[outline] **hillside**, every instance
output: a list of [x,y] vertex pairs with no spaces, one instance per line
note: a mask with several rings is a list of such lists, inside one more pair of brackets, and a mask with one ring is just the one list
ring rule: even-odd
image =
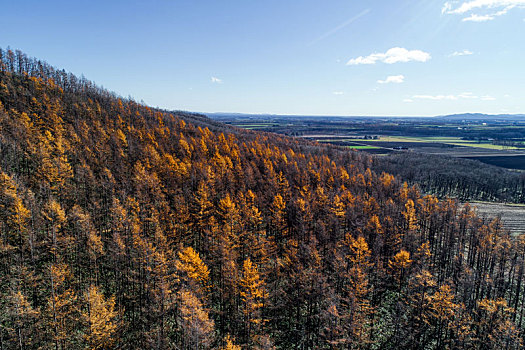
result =
[[376,174],[369,156],[307,141],[237,129],[195,114],[158,110],[119,97],[92,84],[18,52],[0,51],[0,348],[75,349],[315,349],[518,349],[523,339],[525,243],[521,237],[512,238],[497,219],[488,223],[477,217],[470,207],[421,195],[416,187],[408,187],[386,173]]

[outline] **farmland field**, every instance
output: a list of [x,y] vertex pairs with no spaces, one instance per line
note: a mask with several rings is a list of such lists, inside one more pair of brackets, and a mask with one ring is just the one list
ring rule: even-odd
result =
[[476,209],[477,213],[482,217],[488,219],[493,218],[497,216],[501,217],[504,227],[509,230],[513,234],[525,234],[525,205],[513,205],[500,203],[478,202],[469,203]]
[[415,152],[427,154],[442,155],[450,156],[458,158],[466,158],[480,161],[484,163],[510,169],[521,170],[525,170],[525,150],[514,147],[509,147],[491,144],[487,141],[481,142],[474,140],[465,140],[455,137],[424,137],[390,136],[377,135],[372,139],[365,139],[362,137],[334,137],[334,135],[326,135],[318,134],[313,137],[309,136],[305,137],[324,143],[331,143],[337,145],[360,150],[375,154],[387,154],[393,152]]
[[279,133],[327,143],[376,155],[385,155],[406,152],[473,159],[483,163],[517,171],[525,171],[525,120],[490,120],[486,121],[452,120],[433,118],[394,118],[346,117],[313,117],[268,115],[269,116],[239,115],[221,115],[217,119],[241,128]]
[[516,155],[514,156],[490,156],[468,157],[464,157],[470,159],[477,160],[484,163],[501,167],[521,170],[525,170],[525,155]]

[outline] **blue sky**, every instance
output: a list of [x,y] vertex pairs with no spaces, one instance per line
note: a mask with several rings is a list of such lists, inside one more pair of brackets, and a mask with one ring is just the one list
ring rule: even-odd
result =
[[0,46],[16,49],[87,78],[124,96],[131,96],[152,106],[203,112],[233,112],[313,115],[408,115],[419,116],[469,112],[498,113],[525,113],[525,0],[400,0],[396,1],[376,0],[232,0],[56,1],[16,1],[2,0],[0,15]]

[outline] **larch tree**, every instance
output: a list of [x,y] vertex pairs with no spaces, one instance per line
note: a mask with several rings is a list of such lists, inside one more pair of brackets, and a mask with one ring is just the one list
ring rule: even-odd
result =
[[73,335],[72,331],[78,328],[80,319],[77,296],[73,289],[69,287],[71,277],[71,273],[68,266],[62,263],[52,263],[49,267],[49,285],[51,294],[48,298],[48,302],[46,310],[46,326],[51,333],[50,337],[54,346],[55,350],[63,349],[67,349],[73,344],[78,341],[77,337]]
[[206,297],[209,287],[210,272],[200,257],[200,256],[192,247],[184,247],[178,253],[178,259],[176,262],[176,267],[181,278],[185,283],[187,288],[202,298]]
[[365,347],[369,340],[370,334],[370,323],[373,310],[369,301],[371,289],[369,285],[368,276],[369,269],[372,265],[370,262],[371,253],[364,237],[360,236],[355,240],[352,235],[347,234],[343,243],[348,253],[346,257],[346,272],[344,273],[345,281],[344,316],[348,330],[348,334],[347,339],[352,343],[354,347]]
[[90,285],[84,294],[85,309],[82,313],[82,316],[87,325],[87,330],[85,335],[85,339],[90,349],[108,349],[113,347],[115,343],[115,334],[118,328],[117,313],[114,309],[115,307],[115,301],[113,297],[106,299],[97,286]]
[[257,268],[249,258],[244,261],[242,271],[242,276],[240,280],[240,294],[243,305],[244,322],[245,332],[245,343],[254,345],[260,336],[265,322],[266,321],[263,317],[262,310],[268,297],[264,282],[261,277]]
[[25,207],[18,194],[17,186],[11,177],[2,171],[0,171],[0,232],[2,239],[1,246],[3,251],[18,251],[19,263],[22,263],[22,256],[24,247],[27,247],[27,224],[30,214],[29,210]]
[[241,350],[241,346],[237,345],[235,345],[234,341],[229,334],[228,334],[224,340],[225,344],[224,346],[219,349],[222,350]]
[[[8,316],[10,321],[11,327],[7,327],[13,338],[17,339],[18,347],[20,349],[37,347],[39,335],[39,323],[40,313],[38,309],[33,308],[30,302],[24,294],[19,290],[17,291],[12,291],[10,295],[7,299]],[[4,328],[5,326],[4,321],[2,323]]]
[[388,262],[388,266],[392,272],[393,277],[397,282],[400,287],[406,276],[407,272],[413,261],[410,258],[410,253],[405,250],[401,250]]
[[179,305],[179,313],[182,336],[182,343],[181,345],[183,349],[208,349],[213,341],[214,323],[212,319],[210,319],[209,315],[201,301],[190,291],[181,290],[178,295]]

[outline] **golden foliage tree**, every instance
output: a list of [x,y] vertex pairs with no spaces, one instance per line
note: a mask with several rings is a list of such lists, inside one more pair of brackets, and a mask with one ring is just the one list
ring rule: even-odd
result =
[[239,345],[235,345],[234,343],[234,339],[232,340],[231,336],[228,334],[225,339],[225,345],[219,349],[222,350],[241,350],[241,348]]
[[176,262],[176,267],[181,277],[195,293],[196,293],[203,298],[209,286],[208,286],[210,275],[208,268],[201,259],[198,253],[191,247],[184,247],[178,253],[178,259]]
[[389,262],[388,265],[391,270],[393,275],[397,282],[401,285],[402,282],[406,274],[407,270],[411,265],[412,261],[410,258],[410,253],[404,250],[400,250]]
[[114,309],[115,305],[114,297],[107,299],[105,299],[103,294],[98,287],[91,285],[84,294],[84,298],[86,306],[86,310],[82,312],[82,316],[87,325],[87,331],[85,335],[86,340],[90,349],[107,349],[112,348],[115,342],[115,334],[119,325],[116,320],[117,314]]
[[62,263],[53,263],[49,268],[49,277],[51,294],[48,299],[47,312],[48,321],[49,325],[49,329],[52,333],[51,337],[54,343],[55,349],[68,349],[70,343],[75,342],[75,337],[72,335],[74,330],[78,328],[79,312],[76,293],[68,285],[71,278],[71,273],[68,266]]
[[209,317],[208,313],[201,302],[191,291],[181,290],[178,295],[180,323],[182,327],[183,347],[185,349],[208,349],[213,339],[214,323]]
[[259,334],[263,325],[264,321],[262,317],[262,309],[267,298],[268,298],[268,294],[265,288],[265,284],[261,277],[257,268],[249,258],[244,261],[242,271],[242,276],[240,280],[240,294],[243,304],[243,311],[245,322],[247,341],[253,341]]
[[344,298],[346,306],[345,315],[348,332],[348,340],[357,346],[364,346],[369,342],[370,320],[373,310],[370,304],[369,295],[371,289],[369,285],[368,275],[368,271],[372,264],[370,262],[371,253],[364,237],[360,236],[356,239],[350,234],[347,234],[343,243],[348,253],[346,257],[345,290],[346,294]]
[[[2,246],[2,250],[11,250],[17,248],[18,252],[22,252],[27,231],[27,221],[29,218],[30,212],[24,205],[17,192],[17,186],[11,177],[2,171],[0,171],[0,232],[4,234],[1,244]],[[2,230],[2,224],[6,226]]]

